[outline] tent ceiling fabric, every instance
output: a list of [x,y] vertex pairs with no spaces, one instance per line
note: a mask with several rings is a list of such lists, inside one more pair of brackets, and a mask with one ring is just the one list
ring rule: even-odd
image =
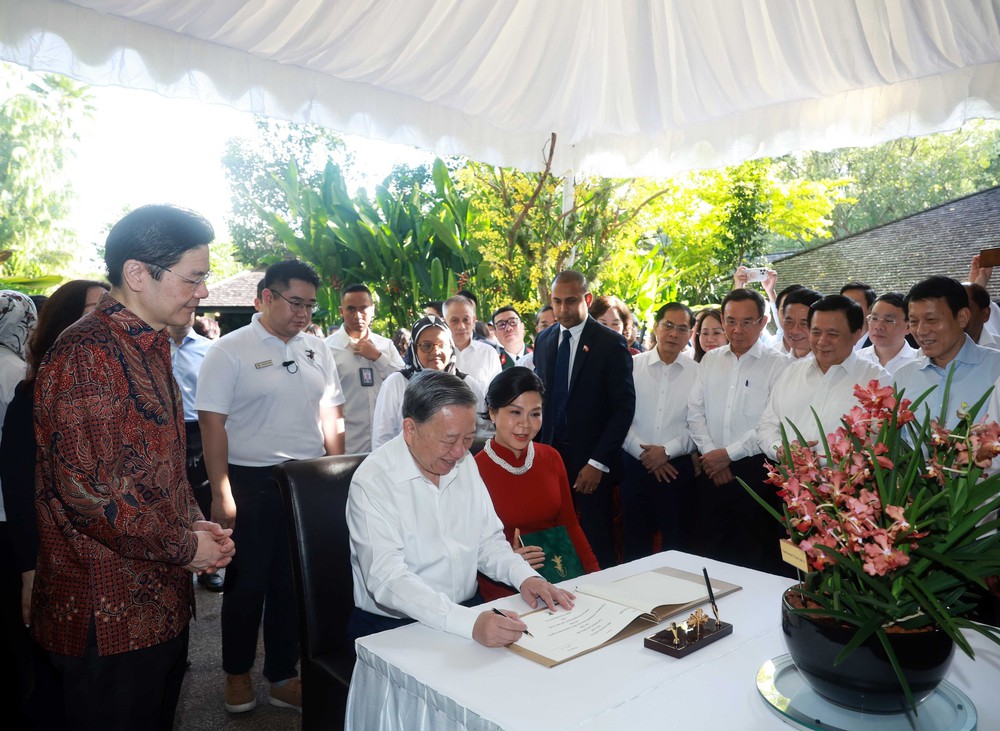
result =
[[955,128],[971,117],[1000,118],[1000,0],[418,0],[0,0],[0,58],[36,69],[63,73],[90,84],[132,87],[214,102],[285,119],[318,123],[339,131],[414,145],[442,154],[461,154],[495,164],[538,170],[550,132],[558,135],[555,170],[614,176],[658,176],[804,149],[830,149]]

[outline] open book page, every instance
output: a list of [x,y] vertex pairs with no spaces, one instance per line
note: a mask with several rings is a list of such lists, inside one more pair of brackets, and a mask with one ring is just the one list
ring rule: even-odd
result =
[[[693,573],[668,567],[661,567],[603,585],[581,584],[572,588],[576,596],[574,609],[550,613],[546,608],[520,616],[534,637],[523,636],[518,642],[508,646],[509,650],[549,667],[653,627],[668,617],[693,609],[708,600],[703,577]],[[739,590],[740,586],[712,578],[714,595],[719,598]]]
[[525,650],[535,653],[558,663],[598,646],[611,639],[644,612],[620,604],[613,604],[578,592],[573,608],[569,611],[559,610],[552,612],[546,609],[521,616],[533,638],[525,635],[515,644]]
[[648,571],[607,584],[600,585],[586,584],[578,585],[575,589],[576,595],[587,594],[630,607],[644,613],[652,612],[656,607],[667,605],[680,605],[708,598],[704,581],[693,581],[653,571]]

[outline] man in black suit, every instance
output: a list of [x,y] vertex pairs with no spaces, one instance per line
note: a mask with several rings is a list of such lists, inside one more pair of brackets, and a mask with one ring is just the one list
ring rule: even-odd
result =
[[550,300],[558,325],[548,328],[538,336],[534,353],[534,369],[545,384],[546,392],[540,441],[553,446],[560,452],[567,470],[582,527],[601,566],[608,567],[617,563],[612,530],[612,487],[621,475],[620,450],[634,415],[635,395],[632,373],[632,361],[625,338],[589,317],[588,310],[592,299],[586,278],[577,271],[567,270],[557,275],[552,285]]

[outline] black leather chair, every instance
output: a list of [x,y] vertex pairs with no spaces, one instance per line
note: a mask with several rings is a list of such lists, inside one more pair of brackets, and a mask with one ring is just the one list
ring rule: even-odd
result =
[[275,475],[280,488],[291,549],[291,556],[298,610],[300,664],[303,692],[302,729],[343,729],[347,695],[355,660],[354,645],[346,639],[347,622],[354,605],[352,590],[349,538],[345,515],[348,490],[354,473],[367,454],[328,457],[288,462],[276,468]]

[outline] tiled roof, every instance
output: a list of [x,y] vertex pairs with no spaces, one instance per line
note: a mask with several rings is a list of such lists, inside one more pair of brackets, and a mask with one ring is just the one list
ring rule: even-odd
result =
[[209,283],[209,296],[201,301],[199,305],[199,310],[210,310],[222,308],[248,308],[252,310],[258,282],[265,274],[261,271],[246,271],[224,280]]
[[[855,279],[867,283],[879,293],[898,291],[905,293],[916,281],[933,274],[941,274],[963,281],[967,279],[972,256],[982,249],[1000,246],[1000,187],[995,187],[938,206],[848,237],[831,241],[772,263],[778,274],[777,290],[795,282],[808,286],[825,294],[836,293],[844,283]],[[1000,271],[996,271],[988,287],[994,299],[1000,294]]]

